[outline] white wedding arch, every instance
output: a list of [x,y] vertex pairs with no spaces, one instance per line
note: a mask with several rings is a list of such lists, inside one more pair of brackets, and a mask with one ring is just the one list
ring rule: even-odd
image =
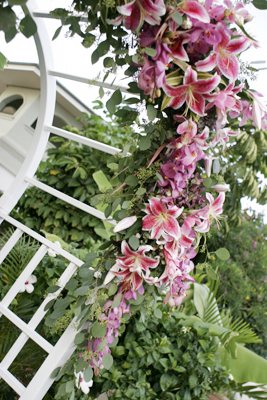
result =
[[[20,396],[20,400],[42,400],[54,381],[50,376],[52,371],[66,362],[75,349],[74,338],[77,333],[74,326],[74,321],[70,324],[56,344],[52,345],[36,332],[36,328],[45,315],[44,308],[49,301],[58,296],[70,278],[83,263],[77,258],[48,240],[36,232],[12,218],[9,214],[29,186],[35,186],[48,193],[102,220],[106,220],[104,213],[38,181],[34,175],[42,159],[49,137],[51,133],[93,148],[108,154],[115,154],[121,150],[102,143],[86,138],[52,126],[55,108],[56,90],[56,78],[64,78],[88,84],[89,79],[62,73],[53,69],[53,57],[50,40],[45,27],[44,18],[51,18],[50,14],[39,10],[34,0],[28,0],[27,7],[37,26],[37,32],[34,38],[38,54],[41,82],[40,107],[38,119],[31,146],[21,167],[13,182],[0,199],[0,224],[5,220],[15,228],[14,233],[0,251],[0,264],[4,260],[22,235],[26,234],[38,241],[41,245],[39,249],[0,303],[0,316],[5,316],[9,321],[20,329],[21,333],[0,364],[0,377]],[[31,319],[27,324],[8,308],[21,288],[46,254],[50,248],[70,262],[68,266],[58,281],[60,288],[57,292],[48,295],[45,300],[40,299],[40,306]],[[42,348],[48,355],[31,381],[26,388],[14,375],[9,372],[9,368],[29,338]],[[115,221],[109,218],[109,223],[115,225]]]

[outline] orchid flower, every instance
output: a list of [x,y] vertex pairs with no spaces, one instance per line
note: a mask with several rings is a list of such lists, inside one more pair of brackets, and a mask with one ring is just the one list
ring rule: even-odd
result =
[[204,94],[208,94],[217,87],[220,81],[220,77],[215,72],[215,75],[208,79],[197,80],[197,72],[195,71],[189,66],[186,71],[184,77],[183,81],[183,85],[177,87],[173,87],[168,84],[163,85],[164,90],[167,95],[173,99],[169,102],[169,107],[176,109],[180,108],[186,101],[188,106],[192,111],[201,116],[204,116],[205,101]]

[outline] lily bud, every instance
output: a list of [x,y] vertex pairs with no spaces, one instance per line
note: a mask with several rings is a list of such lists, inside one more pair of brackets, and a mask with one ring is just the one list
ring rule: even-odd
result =
[[116,233],[128,228],[134,224],[136,222],[137,218],[136,216],[130,216],[132,217],[127,217],[123,219],[117,224],[113,230],[113,232],[115,232]]
[[217,184],[219,185],[215,185],[211,187],[214,190],[220,193],[221,192],[225,192],[230,191],[230,186],[227,184]]

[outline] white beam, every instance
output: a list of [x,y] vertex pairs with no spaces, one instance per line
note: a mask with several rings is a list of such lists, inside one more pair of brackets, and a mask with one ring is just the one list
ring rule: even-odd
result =
[[75,134],[57,127],[51,126],[45,126],[44,129],[49,132],[57,135],[66,139],[71,140],[76,142],[87,146],[101,151],[112,155],[116,154],[121,151],[121,150],[100,142]]
[[35,179],[30,177],[26,177],[25,180],[31,184],[60,199],[71,205],[80,209],[96,217],[113,225],[117,225],[117,222],[111,218],[106,218],[103,212],[100,211],[90,206],[85,204],[80,201],[73,198],[43,183],[42,183]]

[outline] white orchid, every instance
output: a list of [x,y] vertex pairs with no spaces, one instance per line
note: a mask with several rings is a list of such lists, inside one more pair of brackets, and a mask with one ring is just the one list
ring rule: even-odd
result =
[[35,275],[30,275],[30,276],[27,280],[23,285],[19,291],[21,293],[25,292],[26,290],[28,293],[32,293],[34,289],[33,283],[36,283],[37,281],[37,279]]

